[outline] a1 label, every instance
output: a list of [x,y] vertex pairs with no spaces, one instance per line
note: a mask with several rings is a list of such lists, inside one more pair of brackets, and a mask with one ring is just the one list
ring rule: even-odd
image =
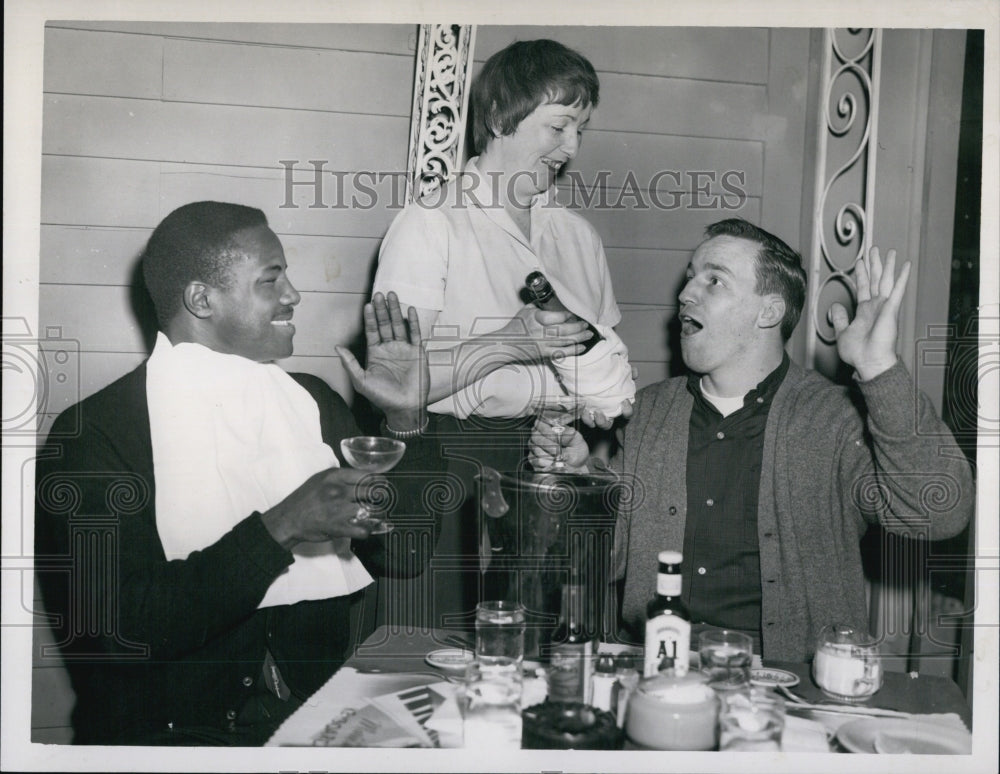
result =
[[647,621],[644,651],[644,677],[658,675],[663,658],[672,658],[676,675],[682,676],[687,673],[689,666],[690,633],[691,629],[690,622],[673,615],[659,615]]

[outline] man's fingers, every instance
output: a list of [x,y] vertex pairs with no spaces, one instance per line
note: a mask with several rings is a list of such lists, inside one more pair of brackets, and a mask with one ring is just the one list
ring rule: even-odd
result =
[[415,307],[410,306],[408,310],[409,339],[411,344],[416,346],[420,346],[422,342],[422,335],[420,327],[419,317]]
[[873,245],[869,252],[869,263],[868,267],[869,277],[869,291],[871,296],[878,295],[883,274],[883,265],[879,249]]
[[387,294],[387,305],[392,331],[393,339],[400,341],[407,341],[408,337],[405,323],[401,311],[397,295],[391,291]]
[[896,252],[893,248],[887,251],[886,258],[878,290],[880,297],[887,298],[891,295],[895,282],[895,270]]
[[393,340],[393,329],[389,311],[387,307],[385,297],[380,293],[376,293],[372,299],[372,305],[374,309],[379,337],[382,342]]
[[374,305],[370,302],[364,305],[363,312],[363,317],[365,338],[367,346],[371,347],[380,343],[380,338]]
[[[356,389],[363,385],[365,378],[365,373],[355,357],[347,348],[337,345],[335,349],[341,360],[351,379],[352,383]],[[366,306],[366,339],[367,337],[367,324],[368,310]],[[371,344],[373,343],[370,339],[367,343]],[[377,329],[375,333],[377,338]],[[377,339],[374,343],[378,343]]]
[[888,305],[891,311],[895,314],[899,308],[904,294],[911,269],[911,262],[907,260],[904,264],[899,276],[894,285],[888,299]]
[[847,312],[843,305],[836,303],[830,307],[828,314],[828,318],[835,331],[837,337],[849,326],[849,321]]
[[855,267],[855,280],[857,296],[857,300],[858,304],[871,299],[870,276],[868,268],[868,262],[863,256],[857,260]]

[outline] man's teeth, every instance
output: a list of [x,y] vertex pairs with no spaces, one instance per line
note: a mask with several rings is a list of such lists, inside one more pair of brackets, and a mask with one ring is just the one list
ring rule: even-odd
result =
[[274,320],[270,323],[273,325],[280,326],[284,326],[286,327],[292,324],[291,320]]
[[693,333],[702,329],[703,327],[702,323],[688,316],[681,316],[682,330],[686,333]]

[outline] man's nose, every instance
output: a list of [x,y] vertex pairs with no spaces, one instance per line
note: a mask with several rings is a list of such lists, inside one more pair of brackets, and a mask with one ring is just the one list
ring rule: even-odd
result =
[[286,281],[286,286],[281,296],[280,302],[288,306],[295,306],[300,302],[301,298],[300,294],[294,287],[290,281]]
[[696,299],[696,295],[693,281],[688,280],[682,288],[678,296],[679,303],[683,305],[689,303],[693,303]]

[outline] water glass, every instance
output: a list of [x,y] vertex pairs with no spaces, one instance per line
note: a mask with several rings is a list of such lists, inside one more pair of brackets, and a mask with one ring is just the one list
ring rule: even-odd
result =
[[699,656],[702,672],[707,676],[709,685],[717,691],[740,689],[749,686],[753,651],[753,642],[750,636],[738,632],[723,630],[708,630],[701,633],[699,640]]
[[522,681],[520,664],[504,657],[496,657],[487,670],[474,661],[469,667],[458,699],[463,721],[463,746],[468,749],[520,749],[522,734],[522,717],[521,713]]
[[753,751],[757,752],[780,751],[785,721],[785,702],[770,690],[755,687],[751,689],[728,692],[722,696],[722,705],[719,717],[719,751]]
[[516,662],[519,672],[524,656],[525,617],[524,607],[517,603],[505,600],[480,602],[477,606],[476,615],[476,659],[481,668],[488,669],[495,663],[499,664]]

